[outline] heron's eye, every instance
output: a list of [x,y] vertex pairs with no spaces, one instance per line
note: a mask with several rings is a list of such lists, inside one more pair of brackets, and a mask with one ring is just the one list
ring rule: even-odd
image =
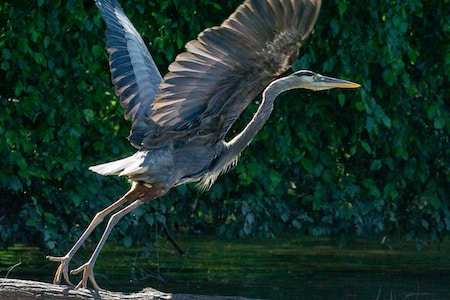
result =
[[314,76],[313,74],[313,80],[315,81],[319,81],[320,78],[319,77],[316,73]]

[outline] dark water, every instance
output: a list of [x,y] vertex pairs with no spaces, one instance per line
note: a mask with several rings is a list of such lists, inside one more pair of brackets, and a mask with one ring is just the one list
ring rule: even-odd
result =
[[[131,292],[138,291],[146,287],[152,287],[166,292],[214,295],[224,295],[271,299],[450,299],[450,242],[431,244],[418,252],[414,244],[401,241],[392,242],[388,240],[384,242],[358,240],[348,242],[343,247],[331,239],[322,239],[288,237],[268,240],[250,239],[229,240],[206,236],[177,236],[176,240],[186,254],[180,255],[170,242],[163,239],[156,241],[152,249],[137,247],[127,249],[119,245],[107,244],[101,254],[95,268],[97,281],[102,288],[116,291]],[[58,264],[45,261],[45,253],[33,248],[28,248],[18,245],[6,251],[0,251],[0,277],[6,277],[7,270],[13,265],[21,261],[21,265],[9,271],[8,278],[30,279],[50,282]],[[73,268],[83,263],[89,254],[90,249],[83,249],[74,261]],[[143,258],[142,253],[147,251],[148,256]]]

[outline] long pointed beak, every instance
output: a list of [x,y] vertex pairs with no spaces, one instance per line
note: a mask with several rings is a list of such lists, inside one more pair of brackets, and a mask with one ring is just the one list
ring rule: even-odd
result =
[[348,89],[359,88],[360,84],[336,78],[321,75],[321,85],[330,89],[333,88],[344,88]]

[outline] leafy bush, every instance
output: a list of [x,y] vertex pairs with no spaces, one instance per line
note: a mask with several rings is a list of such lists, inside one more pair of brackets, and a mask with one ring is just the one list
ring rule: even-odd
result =
[[[450,230],[449,192],[450,172],[449,127],[450,29],[448,8],[444,1],[375,2],[363,1],[352,4],[343,0],[324,2],[315,31],[301,51],[301,55],[294,68],[306,68],[359,82],[363,86],[357,91],[336,91],[313,93],[302,91],[292,91],[281,96],[268,123],[245,152],[236,168],[220,178],[209,192],[199,194],[193,186],[179,187],[160,200],[139,209],[119,223],[113,234],[129,244],[159,224],[179,228],[199,229],[227,235],[250,235],[272,236],[292,227],[305,234],[320,235],[357,234],[366,236],[399,233],[408,238],[436,238]],[[94,214],[126,191],[127,183],[123,179],[98,177],[87,170],[90,165],[127,156],[134,151],[126,141],[130,124],[122,119],[123,113],[110,82],[104,35],[104,25],[92,1],[54,1],[50,4],[39,0],[34,2],[8,1],[0,3],[1,33],[0,92],[0,151],[3,158],[0,174],[0,239],[4,246],[17,241],[65,250],[80,234]],[[144,37],[162,73],[187,41],[195,37],[203,28],[218,24],[229,15],[241,1],[138,1],[121,1],[127,14]],[[248,121],[257,106],[257,98],[235,127],[234,134]]]

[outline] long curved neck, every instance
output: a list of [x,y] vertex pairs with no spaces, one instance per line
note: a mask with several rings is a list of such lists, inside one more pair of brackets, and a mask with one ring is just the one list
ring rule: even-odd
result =
[[273,109],[274,102],[277,96],[283,92],[291,89],[298,88],[293,81],[292,76],[287,76],[274,81],[263,91],[261,104],[251,120],[244,129],[240,133],[227,143],[229,153],[234,155],[236,160],[240,154],[250,143],[254,137],[261,129],[268,119]]
[[229,142],[222,142],[220,152],[216,158],[211,169],[201,180],[199,186],[205,189],[209,189],[216,179],[220,174],[225,172],[236,163],[242,151],[246,148],[268,119],[273,109],[273,103],[278,95],[287,90],[298,88],[293,77],[287,76],[274,81],[263,91],[261,104],[251,120],[243,130]]

